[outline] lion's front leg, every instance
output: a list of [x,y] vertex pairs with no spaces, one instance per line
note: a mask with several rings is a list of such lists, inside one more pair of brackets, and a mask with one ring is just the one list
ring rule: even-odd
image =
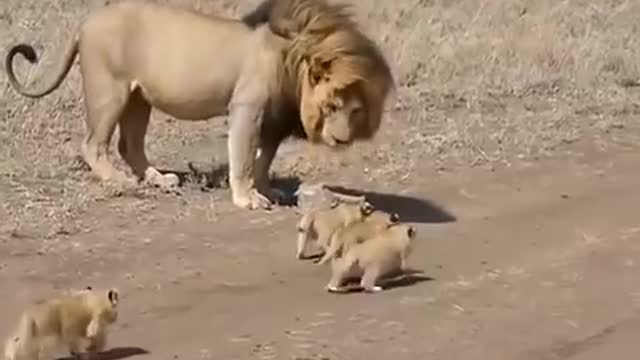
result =
[[234,204],[239,207],[249,209],[269,209],[272,205],[272,201],[266,196],[260,193],[256,187],[254,175],[256,155],[260,136],[260,128],[262,113],[262,107],[254,104],[240,104],[230,106],[230,126],[228,143],[229,163],[229,180],[232,193],[232,199]]
[[279,142],[270,140],[263,141],[259,149],[255,164],[254,173],[255,185],[260,193],[268,197],[273,202],[277,203],[285,200],[287,194],[271,186],[269,176],[269,170],[279,146]]

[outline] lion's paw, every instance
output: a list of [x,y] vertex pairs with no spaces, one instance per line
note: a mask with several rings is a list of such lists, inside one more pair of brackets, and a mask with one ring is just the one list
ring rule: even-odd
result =
[[290,200],[288,194],[284,191],[280,189],[271,187],[265,187],[267,188],[262,188],[258,191],[265,196],[270,199],[272,203],[281,204],[283,204]]
[[251,189],[247,194],[238,195],[234,194],[233,197],[233,203],[238,207],[250,210],[260,209],[269,210],[272,208],[273,202],[266,196],[262,194],[255,189]]

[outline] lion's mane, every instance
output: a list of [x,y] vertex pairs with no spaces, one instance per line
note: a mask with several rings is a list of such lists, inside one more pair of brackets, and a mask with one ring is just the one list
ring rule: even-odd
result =
[[[302,96],[302,89],[308,76],[310,61],[330,62],[330,81],[321,87],[315,87],[314,101],[319,102],[332,96],[335,92],[354,85],[362,96],[368,114],[366,123],[356,129],[356,138],[369,139],[379,130],[385,99],[394,86],[392,73],[383,55],[374,42],[361,32],[357,25],[352,19],[351,6],[343,4],[330,4],[325,0],[267,0],[241,19],[252,28],[267,22],[272,32],[292,41],[284,55],[278,83],[280,90],[275,90],[281,98],[274,101],[282,106],[289,104],[287,112],[290,116],[294,107],[299,109]],[[314,119],[301,119],[307,136],[313,135]]]

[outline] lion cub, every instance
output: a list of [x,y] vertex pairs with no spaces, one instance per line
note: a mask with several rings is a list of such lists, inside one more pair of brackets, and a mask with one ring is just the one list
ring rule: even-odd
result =
[[367,292],[378,292],[384,289],[377,285],[378,278],[403,272],[406,270],[406,262],[412,248],[412,242],[416,234],[415,228],[409,225],[398,223],[383,230],[377,235],[362,243],[353,245],[342,257],[332,259],[332,276],[326,288],[329,292],[342,292],[349,290],[342,284],[349,278],[361,278],[360,287]]
[[14,333],[7,340],[5,344],[5,360],[37,360],[43,348],[55,345],[67,345],[71,356],[80,357],[81,351],[98,352],[103,350],[106,345],[107,326],[115,322],[118,314],[119,293],[117,289],[111,289],[104,291],[95,291],[91,287],[87,288],[54,298],[35,302],[23,312]]
[[303,215],[297,225],[297,230],[298,234],[297,241],[297,250],[296,255],[297,259],[301,259],[306,258],[304,254],[310,238],[314,238],[317,245],[326,251],[330,238],[335,231],[342,227],[362,220],[367,217],[375,210],[372,204],[367,202],[361,203],[350,203],[333,200],[328,208],[314,209]]
[[330,239],[328,248],[320,260],[316,262],[318,265],[324,264],[329,260],[333,258],[342,256],[344,253],[348,252],[350,248],[367,240],[377,235],[388,227],[399,223],[399,216],[395,213],[390,214],[380,210],[375,210],[362,221],[352,223],[335,231]]

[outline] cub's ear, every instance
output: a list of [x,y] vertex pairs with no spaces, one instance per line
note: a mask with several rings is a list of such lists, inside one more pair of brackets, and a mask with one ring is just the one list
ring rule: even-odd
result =
[[361,212],[366,216],[367,216],[374,212],[375,208],[372,204],[366,201],[361,205]]
[[340,203],[340,201],[339,200],[334,198],[334,199],[331,200],[330,207],[332,209],[336,208]]
[[400,220],[399,215],[396,213],[392,213],[389,219],[391,223],[395,224],[399,222]]
[[326,76],[330,69],[332,64],[332,60],[322,60],[315,58],[306,57],[304,60],[307,64],[309,70],[308,73],[310,86],[314,87],[320,83]]
[[415,236],[416,232],[415,228],[411,226],[409,226],[407,230],[407,234],[409,238],[413,238]]
[[107,294],[108,299],[110,302],[114,307],[118,305],[120,295],[118,290],[113,288],[109,290]]

